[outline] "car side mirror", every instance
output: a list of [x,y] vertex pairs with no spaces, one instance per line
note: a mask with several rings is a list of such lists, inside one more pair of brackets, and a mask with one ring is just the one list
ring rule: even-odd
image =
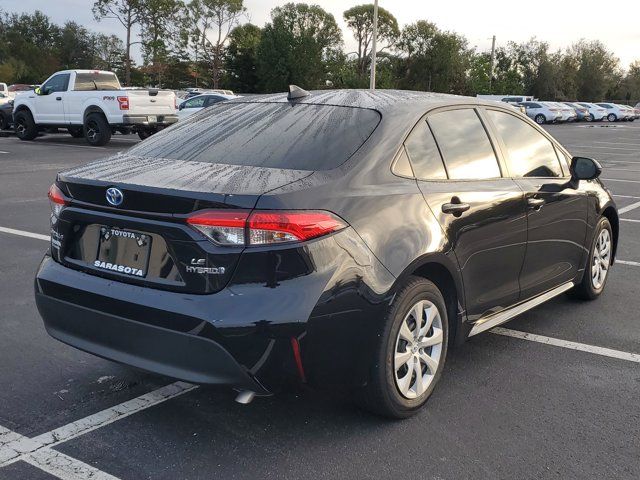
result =
[[602,171],[602,167],[596,160],[585,157],[573,157],[571,162],[570,171],[573,180],[592,180],[598,178]]
[[42,89],[39,87],[38,87],[34,89],[35,94],[38,95],[43,95]]
[[179,107],[179,109],[181,112],[184,108],[184,104],[180,104]]

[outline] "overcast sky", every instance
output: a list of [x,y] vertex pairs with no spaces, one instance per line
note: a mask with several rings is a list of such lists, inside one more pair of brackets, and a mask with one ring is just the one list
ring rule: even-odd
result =
[[[525,41],[534,36],[550,43],[553,49],[563,48],[580,39],[601,40],[619,57],[625,69],[633,60],[640,60],[640,2],[636,0],[620,0],[609,2],[598,0],[489,0],[484,2],[472,0],[379,0],[381,6],[391,11],[403,26],[422,18],[436,23],[441,29],[455,31],[466,36],[472,45],[481,50],[490,50],[490,37],[495,34],[499,45],[503,45],[510,40]],[[74,20],[90,29],[124,36],[117,21],[106,20],[99,23],[93,20],[91,9],[94,0],[0,0],[0,8],[10,12],[32,12],[39,8],[57,23]],[[245,0],[251,22],[261,26],[269,20],[272,7],[284,4],[288,0]],[[316,3],[334,15],[343,29],[342,12],[351,6],[369,2],[365,0],[316,0],[308,3]],[[347,49],[353,49],[355,43],[349,33],[345,32],[344,38]]]

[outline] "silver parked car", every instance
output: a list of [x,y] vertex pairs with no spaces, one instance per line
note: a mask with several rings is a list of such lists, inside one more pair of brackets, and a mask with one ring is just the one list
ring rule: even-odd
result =
[[519,104],[525,107],[527,116],[534,120],[534,121],[540,125],[547,123],[553,123],[562,120],[562,114],[559,108],[555,106],[548,105],[547,102],[530,101]]

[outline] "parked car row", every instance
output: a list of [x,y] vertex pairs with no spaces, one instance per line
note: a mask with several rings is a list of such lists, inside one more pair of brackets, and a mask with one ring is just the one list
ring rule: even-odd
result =
[[640,109],[628,106],[611,103],[567,102],[533,101],[519,102],[518,104],[525,107],[527,115],[539,124],[568,122],[579,121],[594,122],[606,120],[610,122],[623,121],[633,121],[640,118]]

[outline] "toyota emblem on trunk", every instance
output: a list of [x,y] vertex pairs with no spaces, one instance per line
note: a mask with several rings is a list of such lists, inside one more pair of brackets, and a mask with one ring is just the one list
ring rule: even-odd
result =
[[119,206],[122,204],[124,197],[122,191],[115,187],[111,187],[106,190],[106,199],[109,204],[113,206]]

